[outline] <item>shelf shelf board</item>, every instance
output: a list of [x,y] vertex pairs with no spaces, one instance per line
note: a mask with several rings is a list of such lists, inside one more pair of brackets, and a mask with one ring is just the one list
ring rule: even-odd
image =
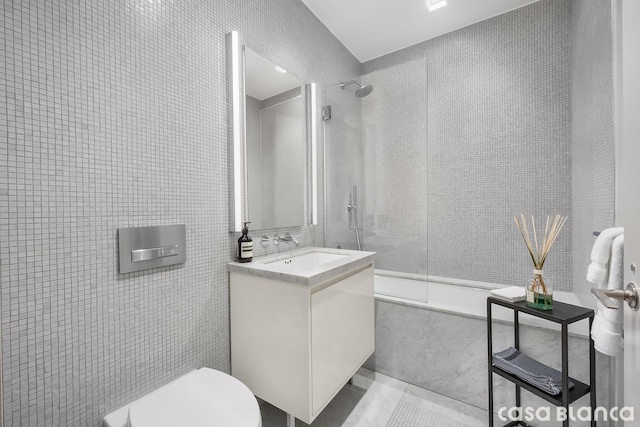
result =
[[526,305],[526,302],[510,302],[494,297],[487,297],[490,303],[502,306],[537,317],[561,324],[570,324],[580,320],[586,319],[594,316],[594,312],[592,309],[554,301],[553,304],[553,309],[546,311],[533,308]]
[[[492,365],[492,372],[497,374],[547,401],[557,406],[563,406],[562,399],[562,394],[554,395],[549,394],[524,381],[516,376],[508,373],[497,367]],[[574,383],[574,388],[569,390],[569,405],[590,392],[590,386],[570,377],[570,381]]]

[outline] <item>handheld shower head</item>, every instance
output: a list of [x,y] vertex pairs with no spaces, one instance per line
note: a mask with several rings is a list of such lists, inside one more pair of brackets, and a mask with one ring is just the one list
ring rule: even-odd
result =
[[364,85],[364,86],[357,81],[353,80],[348,82],[342,83],[340,83],[340,88],[343,89],[347,86],[353,84],[357,84],[359,87],[355,92],[356,97],[361,98],[365,97],[370,94],[373,90],[373,89],[372,85]]

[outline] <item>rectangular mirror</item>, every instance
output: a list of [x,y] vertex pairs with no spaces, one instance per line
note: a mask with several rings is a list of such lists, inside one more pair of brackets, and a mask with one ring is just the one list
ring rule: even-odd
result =
[[307,155],[305,123],[305,106],[302,81],[282,67],[271,62],[245,46],[243,50],[245,75],[245,145],[247,192],[247,220],[252,222],[251,229],[263,229],[300,226],[305,224],[305,190]]
[[318,193],[317,188],[317,153],[316,132],[317,124],[316,83],[305,84],[280,65],[275,64],[245,46],[240,49],[240,35],[233,30],[227,36],[228,86],[229,164],[234,165],[229,170],[230,193],[229,216],[230,232],[240,232],[243,221],[252,221],[252,230],[261,230],[317,224]]

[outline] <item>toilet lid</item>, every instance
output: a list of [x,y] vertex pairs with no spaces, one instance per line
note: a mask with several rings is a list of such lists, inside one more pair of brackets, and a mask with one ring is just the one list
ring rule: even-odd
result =
[[156,391],[134,403],[129,410],[129,426],[135,427],[261,427],[260,410],[256,399],[249,389],[238,380],[222,372],[207,368],[201,368]]

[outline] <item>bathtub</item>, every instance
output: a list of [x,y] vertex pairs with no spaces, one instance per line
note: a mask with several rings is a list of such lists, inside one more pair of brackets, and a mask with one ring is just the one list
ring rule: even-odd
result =
[[[487,357],[486,300],[491,290],[503,286],[495,284],[380,270],[374,270],[374,283],[376,314],[376,349],[374,355],[364,364],[367,368],[471,405],[486,409],[487,371]],[[519,314],[521,348],[523,352],[550,366],[559,367],[561,350],[557,324],[521,313]],[[569,356],[574,377],[583,380],[589,379],[588,321],[581,321],[570,325]],[[493,345],[496,350],[513,345],[513,311],[495,304],[492,309]],[[609,398],[609,363],[607,357],[597,357],[598,399],[605,403]],[[503,405],[512,404],[513,384],[496,377],[494,384],[494,401]],[[572,293],[555,291],[553,300],[579,305],[579,299]],[[529,394],[526,401],[534,406],[546,405],[545,401]]]
[[[376,269],[374,273],[374,291],[376,299],[384,301],[453,314],[486,319],[486,298],[491,295],[489,291],[506,286],[490,283],[406,273]],[[520,323],[551,329],[559,329],[559,325],[534,317],[524,314],[520,314]],[[582,305],[574,293],[559,291],[553,291],[554,300],[575,305]],[[505,322],[513,322],[513,311],[494,305],[493,310],[493,318]],[[570,326],[570,333],[583,336],[588,336],[588,322],[579,322]]]

